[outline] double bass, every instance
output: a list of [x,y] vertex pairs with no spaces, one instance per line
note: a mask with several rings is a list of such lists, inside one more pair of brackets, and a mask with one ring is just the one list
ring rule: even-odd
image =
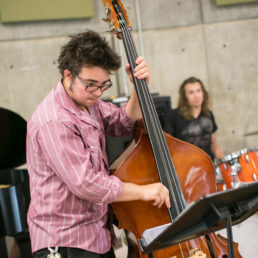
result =
[[[134,145],[126,155],[122,155],[114,164],[120,164],[111,172],[122,181],[142,185],[160,182],[167,187],[170,193],[171,206],[168,210],[165,206],[158,208],[152,205],[152,202],[134,201],[113,203],[112,207],[118,221],[119,227],[131,232],[136,239],[140,239],[143,233],[146,229],[170,223],[191,203],[203,196],[216,191],[216,186],[215,171],[213,163],[207,154],[197,147],[170,136],[162,131],[158,116],[150,93],[146,81],[133,78],[135,87],[143,117],[143,122],[136,128],[134,138]],[[227,240],[221,236],[214,233],[209,234],[193,239],[153,252],[152,256],[157,258],[180,257],[218,257],[223,258],[228,257],[228,249]],[[110,23],[111,29],[123,42],[132,73],[136,66],[135,61],[138,56],[131,33],[131,26],[125,10],[123,6],[119,0],[103,0],[106,9],[107,19]],[[128,257],[149,257],[145,254],[142,254],[138,244],[135,253],[130,254],[131,250],[128,251]],[[234,243],[234,249],[235,257],[240,258],[241,256],[238,250],[238,244]],[[136,246],[132,244],[127,246]]]

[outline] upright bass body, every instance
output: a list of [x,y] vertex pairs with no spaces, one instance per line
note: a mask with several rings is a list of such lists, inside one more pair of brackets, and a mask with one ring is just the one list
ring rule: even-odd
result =
[[[187,205],[203,196],[216,191],[216,181],[213,164],[209,157],[200,149],[188,143],[179,140],[166,134],[165,136],[173,161]],[[127,156],[112,173],[124,182],[130,182],[141,185],[160,182],[148,137],[144,131],[140,130],[137,135],[137,141],[134,147]],[[140,239],[144,230],[171,222],[166,206],[159,209],[150,202],[136,201],[127,202],[113,203],[112,207],[119,222],[119,228],[127,229],[128,231],[132,232],[136,239]],[[207,258],[211,257],[205,237],[201,237],[154,252],[153,256],[157,258],[177,257],[198,257],[205,254]],[[209,235],[214,249],[215,257],[223,258],[228,256],[228,252],[227,239],[213,233]],[[242,258],[238,250],[238,244],[234,243],[234,248],[235,258]],[[131,257],[148,257],[147,255],[143,255],[138,247],[138,254]],[[199,251],[195,254],[199,256],[194,256],[195,249]]]
[[[130,202],[121,202],[112,204],[113,209],[119,222],[119,227],[126,229],[133,233],[136,239],[140,239],[144,230],[154,227],[170,223],[185,209],[187,205],[205,195],[216,191],[215,173],[213,164],[208,155],[198,148],[188,143],[183,142],[167,135],[164,136],[148,86],[145,80],[139,80],[133,76],[135,88],[140,106],[142,112],[145,130],[139,128],[139,133],[136,133],[136,144],[133,149],[117,168],[114,174],[124,182],[131,182],[139,185],[150,184],[156,182],[160,182],[168,188],[170,196],[171,207],[167,209],[164,204],[162,208],[154,207],[151,202],[134,201]],[[214,234],[208,234],[206,238],[202,237],[195,239],[154,252],[153,256],[157,258],[168,257],[223,257],[227,252],[227,245],[223,239],[218,237]],[[136,66],[137,52],[135,48],[127,15],[124,8],[119,0],[103,0],[106,8],[107,20],[110,20],[111,30],[117,34],[118,38],[122,38],[132,75]],[[144,257],[138,248],[138,254],[131,257]],[[241,257],[239,253],[235,249],[236,257]],[[206,245],[208,239],[209,247]],[[194,252],[198,249],[198,253]]]

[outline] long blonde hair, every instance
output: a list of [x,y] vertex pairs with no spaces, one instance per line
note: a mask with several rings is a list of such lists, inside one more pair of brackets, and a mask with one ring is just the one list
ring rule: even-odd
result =
[[203,94],[203,101],[201,109],[201,113],[206,116],[208,117],[212,116],[210,114],[210,104],[209,95],[202,81],[199,79],[195,77],[191,77],[184,80],[179,89],[178,109],[179,109],[180,114],[187,120],[192,120],[193,118],[191,111],[191,107],[189,105],[187,98],[186,99],[185,88],[186,84],[190,83],[194,83],[196,82],[200,83]]

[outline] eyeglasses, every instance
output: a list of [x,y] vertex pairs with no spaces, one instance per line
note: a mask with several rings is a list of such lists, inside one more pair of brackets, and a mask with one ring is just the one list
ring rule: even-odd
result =
[[102,93],[103,92],[110,88],[112,85],[112,83],[110,79],[104,83],[100,85],[99,85],[94,82],[87,81],[89,82],[87,82],[83,80],[73,71],[71,72],[73,73],[75,77],[77,77],[80,82],[85,86],[87,92],[93,93],[94,92],[98,90],[99,89],[100,89]]

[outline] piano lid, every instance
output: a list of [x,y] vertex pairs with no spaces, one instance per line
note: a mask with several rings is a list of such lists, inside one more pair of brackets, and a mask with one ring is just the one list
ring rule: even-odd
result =
[[26,121],[19,115],[12,111],[0,107],[0,169],[13,168],[22,165],[26,163]]

